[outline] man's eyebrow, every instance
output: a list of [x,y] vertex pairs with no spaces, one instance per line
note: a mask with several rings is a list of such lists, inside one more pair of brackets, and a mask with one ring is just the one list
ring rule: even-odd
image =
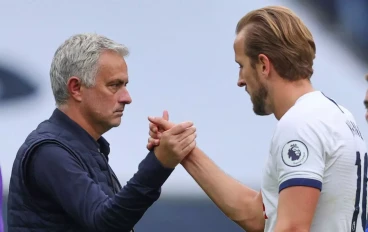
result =
[[108,78],[110,79],[108,80],[113,81],[119,81],[126,82],[130,79],[129,78],[128,76],[112,76]]
[[129,82],[129,80],[124,80],[119,78],[115,78],[115,79],[110,80],[106,83],[109,84],[128,84]]

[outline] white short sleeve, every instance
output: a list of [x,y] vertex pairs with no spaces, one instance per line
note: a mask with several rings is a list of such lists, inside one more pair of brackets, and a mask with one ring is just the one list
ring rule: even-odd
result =
[[274,152],[275,152],[274,157],[276,158],[277,172],[279,184],[279,192],[286,188],[293,186],[304,186],[313,187],[321,190],[322,186],[322,182],[325,166],[325,151],[323,135],[323,129],[317,120],[310,120],[299,119],[295,120],[286,120],[279,124],[277,136],[274,142],[275,147]]

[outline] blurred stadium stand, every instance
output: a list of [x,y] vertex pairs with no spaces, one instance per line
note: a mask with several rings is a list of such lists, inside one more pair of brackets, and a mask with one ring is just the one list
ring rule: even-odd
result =
[[300,4],[310,8],[314,11],[314,15],[318,17],[320,21],[324,24],[327,30],[331,30],[335,36],[335,37],[340,39],[362,59],[364,59],[367,64],[368,62],[368,0],[354,0],[350,1],[342,0],[327,0],[329,1],[313,0],[307,1],[299,0]]
[[[317,56],[315,64],[315,85],[350,109],[356,117],[365,137],[367,137],[362,100],[366,90],[364,75],[368,70],[368,0],[290,1],[269,1],[263,0],[251,2],[235,0],[225,6],[222,0],[187,1],[179,4],[175,1],[163,0],[152,4],[147,0],[139,4],[132,1],[106,1],[105,7],[112,12],[101,13],[100,4],[97,0],[62,3],[57,1],[40,5],[40,1],[19,1],[4,0],[5,8],[0,7],[0,26],[3,32],[0,47],[0,62],[8,72],[9,68],[14,70],[14,79],[0,78],[0,129],[6,133],[0,133],[0,140],[6,148],[0,155],[0,162],[6,187],[10,177],[11,167],[16,151],[28,133],[42,120],[49,116],[54,106],[47,74],[53,53],[62,40],[74,33],[93,31],[105,34],[132,47],[132,54],[128,62],[132,79],[130,87],[134,102],[128,108],[123,127],[108,133],[107,137],[112,146],[111,164],[123,184],[135,171],[138,163],[144,156],[147,130],[146,116],[154,112],[160,115],[161,109],[169,109],[175,121],[192,119],[197,123],[199,144],[226,172],[248,185],[259,189],[263,164],[267,155],[269,142],[276,121],[271,117],[255,117],[251,111],[251,106],[247,96],[236,88],[237,69],[233,61],[232,41],[236,22],[245,13],[253,9],[268,5],[285,5],[296,11],[311,29],[317,44]],[[241,230],[218,210],[183,169],[178,168],[165,185],[162,198],[151,208],[137,225],[137,231],[217,232]],[[220,140],[213,130],[213,125],[223,133]],[[177,80],[187,80],[179,88],[175,88]],[[10,11],[5,9],[17,9],[17,17]],[[225,119],[231,119],[224,125],[218,124]],[[185,100],[175,95],[185,96]],[[202,96],[204,88],[207,94]],[[191,94],[185,91],[190,88]],[[189,67],[183,69],[182,64]],[[96,14],[102,17],[96,19]],[[5,203],[7,192],[5,188]]]

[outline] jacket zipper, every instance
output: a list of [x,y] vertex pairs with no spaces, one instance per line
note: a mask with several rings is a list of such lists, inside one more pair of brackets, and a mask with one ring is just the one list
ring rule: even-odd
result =
[[117,190],[114,183],[112,174],[111,173],[109,165],[107,160],[105,156],[102,152],[101,153],[99,148],[98,151],[103,158],[107,167],[108,174],[112,185],[113,191],[116,195],[117,191]]
[[[115,194],[119,191],[117,190],[113,180],[113,176],[116,180],[116,184],[120,186],[121,187],[116,176],[110,168],[110,167],[107,160],[105,156],[102,152],[101,153],[99,148],[98,151],[103,158],[108,169],[108,172],[110,179],[112,185],[113,191]],[[131,232],[135,232],[134,228],[132,228]]]

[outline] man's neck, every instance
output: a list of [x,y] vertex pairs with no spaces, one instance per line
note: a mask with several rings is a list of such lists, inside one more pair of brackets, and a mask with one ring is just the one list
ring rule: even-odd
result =
[[273,107],[274,114],[277,120],[280,120],[283,116],[295,103],[300,97],[308,93],[315,91],[312,86],[309,80],[302,80],[293,82],[282,80],[276,83],[271,99]]
[[91,123],[86,120],[85,117],[73,107],[64,105],[57,108],[69,117],[69,118],[75,122],[80,126],[97,141],[101,136],[101,134],[97,132],[96,128],[95,130]]

